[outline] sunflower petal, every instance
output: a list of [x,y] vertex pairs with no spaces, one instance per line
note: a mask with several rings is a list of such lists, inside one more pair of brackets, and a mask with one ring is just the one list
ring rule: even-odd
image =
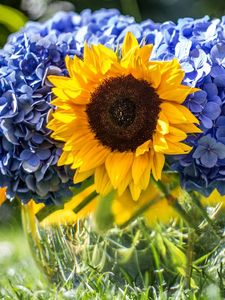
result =
[[127,33],[124,39],[122,47],[122,56],[124,57],[132,48],[139,47],[139,44],[136,38],[131,32],[127,32]]
[[120,183],[131,169],[133,160],[133,153],[129,152],[125,153],[121,152],[112,152],[114,153],[109,154],[106,160],[105,164],[108,175],[111,181],[114,188],[117,188]]
[[112,189],[112,186],[109,178],[105,168],[104,166],[99,166],[101,167],[97,167],[95,171],[95,178],[94,176],[96,190],[99,194],[103,195],[103,196],[108,194]]
[[164,154],[155,152],[152,156],[152,172],[153,176],[157,181],[161,179],[162,172],[164,165],[165,161],[165,157]]

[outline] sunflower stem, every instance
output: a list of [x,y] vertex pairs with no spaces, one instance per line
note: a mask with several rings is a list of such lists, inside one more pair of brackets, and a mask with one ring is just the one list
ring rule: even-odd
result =
[[82,209],[88,204],[97,196],[98,196],[98,193],[95,191],[94,191],[86,197],[84,199],[80,204],[73,209],[74,212],[77,213]]
[[186,256],[187,260],[186,270],[185,285],[187,289],[191,289],[191,282],[193,266],[193,258],[194,254],[193,250],[195,239],[195,233],[193,229],[189,227],[188,230],[188,239],[187,252]]
[[62,205],[48,205],[44,207],[36,214],[36,217],[40,223],[42,221],[51,214],[55,212],[64,208],[64,204]]

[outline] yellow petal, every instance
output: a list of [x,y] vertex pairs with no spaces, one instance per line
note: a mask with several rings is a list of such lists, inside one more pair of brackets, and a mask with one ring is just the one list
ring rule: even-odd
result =
[[165,100],[179,103],[183,103],[189,94],[195,93],[196,89],[186,86],[182,85],[181,85],[174,87],[173,85],[169,90],[169,87],[161,89],[157,89],[157,92],[160,98]]
[[188,123],[194,123],[199,124],[199,120],[194,116],[188,108],[182,105],[176,105],[176,108],[181,111],[184,116],[185,116],[186,120],[188,120]]
[[169,148],[168,147],[167,141],[165,136],[157,132],[155,132],[155,134],[153,136],[153,147],[154,151],[159,152],[165,153],[164,152],[165,150]]
[[139,44],[136,38],[131,32],[127,32],[127,33],[124,39],[122,47],[122,56],[124,57],[132,48],[139,47]]
[[133,181],[129,184],[129,188],[131,193],[132,198],[134,201],[138,201],[139,198],[141,193],[141,188],[137,185],[135,185]]
[[97,145],[93,147],[89,149],[89,150],[83,157],[82,155],[83,161],[83,163],[81,167],[80,168],[80,172],[89,171],[87,170],[93,169],[103,164],[110,152],[108,149]]
[[73,77],[73,79],[68,77],[62,76],[50,75],[49,77],[48,75],[48,80],[55,86],[59,88],[65,89],[78,90],[80,87],[77,82]]
[[212,193],[207,197],[203,197],[203,196],[200,198],[201,202],[204,206],[215,206],[219,204],[224,208],[225,208],[225,196],[221,196],[217,189],[214,189]]
[[148,152],[151,144],[151,140],[149,140],[143,143],[143,144],[138,147],[137,148],[135,153],[136,157],[137,157],[144,154],[146,152]]
[[147,45],[145,45],[139,49],[138,54],[141,58],[144,64],[148,63],[150,59],[151,54],[153,47],[153,45],[151,44]]
[[0,207],[6,200],[6,188],[0,188]]
[[189,123],[189,121],[186,117],[181,110],[179,110],[177,106],[171,103],[165,102],[164,102],[160,105],[160,109],[161,107],[163,113],[166,117],[170,123],[174,124],[185,123]]
[[170,126],[169,130],[169,134],[166,135],[166,139],[171,141],[174,142],[179,142],[186,139],[187,138],[187,134],[183,131],[175,127],[171,126]]
[[75,120],[76,118],[76,116],[74,114],[70,113],[65,114],[65,113],[58,111],[56,111],[53,115],[53,117],[57,120],[62,122],[63,123],[69,123]]
[[158,87],[161,81],[161,71],[159,65],[155,63],[151,63],[148,68],[148,69],[144,74],[147,81],[150,82],[151,86],[155,89],[158,89]]
[[167,141],[168,149],[165,149],[164,152],[165,154],[174,155],[185,154],[189,153],[192,149],[193,148],[183,143],[175,142],[177,143],[172,142],[168,140]]
[[135,213],[136,209],[137,202],[133,201],[130,193],[127,189],[123,194],[121,197],[116,197],[112,204],[112,210],[116,224],[121,225],[128,221],[133,215]]
[[168,121],[168,120],[162,110],[159,114],[157,124],[157,131],[161,133],[163,135],[167,134],[168,132],[169,134],[169,129],[170,127]]
[[85,172],[81,172],[79,171],[81,170],[77,169],[74,176],[73,181],[76,184],[82,182],[88,178],[92,175],[93,175],[94,171],[93,169],[89,170]]
[[57,164],[59,165],[57,166],[69,165],[73,163],[74,159],[74,158],[71,152],[69,152],[63,151],[59,159]]
[[183,80],[185,75],[185,73],[181,68],[181,66],[177,58],[172,60],[161,64],[162,71],[162,81],[160,85],[160,88],[167,88],[168,85],[176,85],[180,84]]
[[151,169],[152,165],[151,167],[150,154],[149,156],[149,164],[148,168],[146,168],[143,174],[140,178],[139,183],[138,183],[141,188],[141,189],[146,190],[150,182]]
[[101,166],[97,168],[96,169],[94,178],[95,182],[95,187],[97,192],[102,195],[106,195],[112,190],[112,186],[109,178],[105,168],[104,166]]
[[118,186],[117,190],[118,196],[121,196],[124,192],[132,180],[131,172],[130,174],[128,171],[128,173],[120,183]]
[[65,61],[66,67],[68,71],[70,77],[74,77],[74,73],[73,71],[74,67],[73,60],[68,54],[65,58]]
[[73,211],[64,209],[60,209],[62,210],[58,210],[48,216],[41,222],[41,226],[46,227],[50,226],[51,225],[75,224],[77,221],[77,216]]
[[95,187],[94,184],[88,187],[78,194],[72,197],[72,199],[65,203],[64,208],[67,210],[73,210],[87,197],[93,192],[95,191]]
[[[53,89],[52,87],[52,90],[53,94],[59,98],[60,100],[60,102],[64,100],[67,100],[68,99],[68,95],[64,93],[64,90],[63,89],[54,87]],[[53,101],[56,102],[55,100],[57,99],[55,99],[52,101],[53,105],[54,105]]]
[[150,163],[149,158],[149,156],[147,152],[146,154],[135,157],[133,162],[132,169],[132,176],[135,184],[137,185],[140,179],[143,175],[144,171],[145,173],[146,168],[148,168]]
[[202,131],[202,130],[193,124],[191,123],[188,123],[184,124],[176,124],[176,128],[177,128],[187,133],[201,133]]
[[152,155],[152,172],[153,176],[157,181],[161,179],[162,172],[164,165],[165,161],[165,157],[164,155],[160,153],[154,152]]
[[117,188],[120,183],[131,169],[133,160],[133,153],[131,152],[114,152],[110,154],[109,154],[106,160],[105,164],[108,175],[114,188]]
[[[91,148],[92,150],[96,145],[96,141],[89,141],[81,147],[79,151],[73,153],[74,160],[72,165],[71,167],[72,169],[76,169],[80,167],[84,164],[87,165],[87,163],[89,160],[89,158],[93,156],[94,152],[91,152]],[[88,169],[89,168],[85,169],[82,171],[87,171]],[[92,169],[91,167],[90,169]]]

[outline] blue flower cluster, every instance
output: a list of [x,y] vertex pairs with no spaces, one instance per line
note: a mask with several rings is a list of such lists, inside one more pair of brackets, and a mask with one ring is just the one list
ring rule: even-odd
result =
[[[153,58],[165,60],[176,57],[180,61],[181,65],[185,72],[184,84],[185,83],[191,86],[199,87],[201,91],[189,96],[185,104],[196,116],[199,120],[202,133],[191,137],[187,141],[193,148],[192,152],[188,155],[176,157],[176,162],[171,166],[181,174],[183,187],[188,190],[196,190],[208,196],[215,187],[223,195],[225,195],[225,18],[211,20],[207,16],[201,19],[195,20],[191,18],[186,18],[178,20],[177,25],[172,22],[167,22],[158,26],[154,31],[154,36],[152,39],[155,45]],[[147,25],[146,31],[148,31]]]
[[103,10],[93,13],[89,10],[83,11],[80,15],[75,13],[59,13],[44,24],[30,22],[19,32],[11,36],[4,48],[0,52],[0,180],[1,186],[7,186],[7,196],[11,199],[17,196],[25,203],[31,199],[49,204],[57,204],[70,195],[70,188],[73,184],[73,172],[66,167],[58,167],[57,162],[61,153],[61,144],[51,139],[49,130],[45,126],[52,108],[50,104],[52,96],[50,83],[46,77],[51,74],[66,74],[64,60],[66,55],[75,55],[82,56],[84,42],[105,44],[111,47],[122,41],[126,30],[133,30],[141,39],[141,32],[135,24],[134,18],[120,15],[117,10]]

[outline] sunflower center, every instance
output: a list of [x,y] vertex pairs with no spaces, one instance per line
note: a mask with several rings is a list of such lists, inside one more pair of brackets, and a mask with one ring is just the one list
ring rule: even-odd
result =
[[154,89],[147,81],[135,78],[131,75],[112,77],[104,80],[95,90],[92,94],[90,103],[87,106],[86,110],[90,127],[98,140],[104,145],[108,147],[113,151],[118,151],[122,152],[129,151],[135,151],[138,146],[151,139],[156,128],[161,101]]
[[112,103],[111,107],[109,109],[109,114],[111,118],[112,122],[120,127],[126,128],[132,124],[135,118],[136,111],[136,107],[135,103],[128,98],[121,98]]

